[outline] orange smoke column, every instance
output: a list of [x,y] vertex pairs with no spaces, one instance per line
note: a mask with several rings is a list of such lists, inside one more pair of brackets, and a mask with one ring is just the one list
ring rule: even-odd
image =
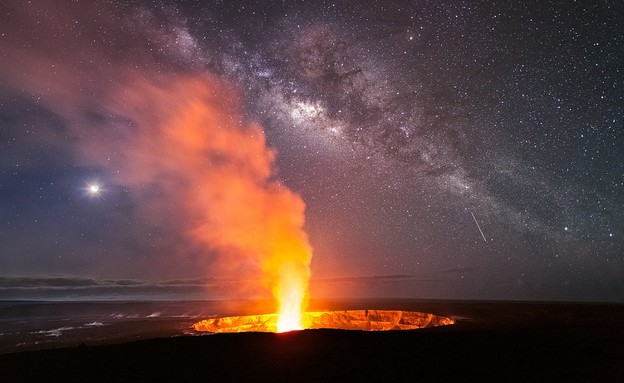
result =
[[[237,94],[231,85],[214,77],[202,76],[198,78],[175,78],[165,83],[138,82],[124,92],[120,106],[127,115],[129,107],[134,121],[149,127],[126,152],[125,164],[133,164],[127,173],[124,182],[139,185],[156,181],[159,188],[170,188],[167,194],[175,194],[175,200],[181,204],[190,235],[218,255],[217,267],[221,272],[242,277],[249,284],[241,288],[256,293],[259,286],[273,294],[278,315],[277,331],[303,329],[302,314],[306,307],[312,250],[303,227],[305,219],[305,205],[300,197],[273,177],[275,152],[267,147],[263,131],[257,124],[242,122]],[[135,112],[145,110],[144,105],[149,105],[149,114]]]
[[[64,5],[40,2],[36,12],[16,0],[0,7],[9,17],[0,24],[0,31],[12,38],[1,38],[0,83],[32,97],[66,124],[71,139],[65,140],[85,167],[96,167],[109,175],[110,183],[123,187],[137,202],[127,216],[137,214],[142,224],[171,230],[172,241],[179,238],[178,231],[200,244],[212,274],[225,275],[247,281],[233,295],[257,294],[260,290],[273,293],[280,316],[280,330],[300,327],[300,311],[305,308],[312,252],[304,230],[304,203],[298,195],[289,190],[274,177],[274,151],[267,147],[264,132],[257,124],[245,120],[238,93],[231,84],[202,70],[177,68],[180,57],[203,57],[201,50],[176,50],[176,44],[168,44],[179,34],[170,34],[147,9],[122,15],[108,2],[99,2],[96,7],[86,3]],[[185,255],[190,257],[192,241],[184,241],[171,259],[149,258],[151,254],[139,254],[147,261],[138,268],[149,278],[149,269],[159,262],[166,263],[163,268],[175,267]],[[93,22],[76,24],[75,20],[86,15]],[[202,264],[203,260],[186,258],[188,265]],[[128,39],[128,25],[139,24]],[[161,47],[164,56],[151,54]]]

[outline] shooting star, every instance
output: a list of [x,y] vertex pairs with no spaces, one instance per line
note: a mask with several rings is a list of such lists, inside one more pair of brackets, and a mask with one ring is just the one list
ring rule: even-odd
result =
[[476,218],[474,214],[471,211],[471,214],[478,228],[478,229],[482,236],[485,242],[487,242],[486,238]]

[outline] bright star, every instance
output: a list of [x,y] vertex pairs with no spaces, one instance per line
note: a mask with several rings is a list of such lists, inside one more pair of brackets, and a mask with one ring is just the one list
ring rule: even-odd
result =
[[95,196],[99,196],[102,191],[102,189],[100,185],[96,184],[89,184],[87,187],[87,191],[89,195],[95,197]]

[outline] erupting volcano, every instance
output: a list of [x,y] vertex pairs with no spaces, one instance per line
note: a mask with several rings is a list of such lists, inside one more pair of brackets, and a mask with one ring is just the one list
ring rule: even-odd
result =
[[[235,87],[223,79],[208,75],[187,77],[178,76],[152,81],[148,78],[140,78],[124,93],[123,104],[114,103],[115,110],[121,110],[136,124],[151,128],[135,138],[132,145],[123,152],[124,163],[132,167],[119,174],[119,182],[137,189],[146,195],[153,195],[144,185],[155,183],[172,198],[180,202],[175,212],[184,218],[186,234],[210,254],[211,270],[218,274],[239,275],[243,281],[236,286],[239,293],[272,293],[275,314],[211,319],[195,324],[196,330],[218,332],[259,331],[283,332],[311,328],[343,328],[368,330],[409,329],[452,323],[452,319],[436,317],[430,314],[372,310],[331,312],[306,312],[313,250],[305,229],[305,203],[301,197],[277,179],[275,166],[276,152],[267,145],[265,134],[260,125],[242,118],[240,97]],[[182,190],[170,189],[171,169],[175,169],[174,183],[193,186]],[[150,113],[142,113],[145,104],[154,106]],[[168,213],[170,203],[157,203]],[[149,149],[138,151],[133,149],[138,146]]]

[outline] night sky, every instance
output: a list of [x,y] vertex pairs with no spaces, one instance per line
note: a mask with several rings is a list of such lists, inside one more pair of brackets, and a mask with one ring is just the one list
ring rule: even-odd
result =
[[[305,205],[305,230],[313,247],[311,297],[383,297],[532,300],[624,301],[624,3],[617,1],[304,1],[260,2],[228,1],[7,1],[0,3],[0,298],[119,297],[131,296],[213,298],[247,297],[259,292],[236,287],[253,276],[254,261],[199,238],[198,229],[220,237],[216,213],[233,190],[219,176],[254,174]],[[255,204],[234,202],[244,212]]]

